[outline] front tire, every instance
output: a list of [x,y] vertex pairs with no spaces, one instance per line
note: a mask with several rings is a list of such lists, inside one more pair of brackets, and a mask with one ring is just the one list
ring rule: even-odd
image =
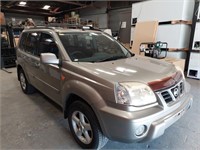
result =
[[93,111],[91,109],[88,105],[80,101],[75,101],[70,107],[68,119],[70,129],[75,140],[82,148],[87,149],[101,149],[107,143],[108,139],[103,135],[101,131],[98,123]]
[[26,94],[31,94],[35,92],[35,88],[30,84],[28,82],[25,75],[24,71],[21,69],[19,72],[19,79],[22,91]]

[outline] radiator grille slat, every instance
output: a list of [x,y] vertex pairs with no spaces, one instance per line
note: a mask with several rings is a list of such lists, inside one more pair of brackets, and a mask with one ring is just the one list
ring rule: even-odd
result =
[[161,94],[163,97],[166,103],[168,103],[172,101],[173,100],[169,92],[167,91],[163,92]]

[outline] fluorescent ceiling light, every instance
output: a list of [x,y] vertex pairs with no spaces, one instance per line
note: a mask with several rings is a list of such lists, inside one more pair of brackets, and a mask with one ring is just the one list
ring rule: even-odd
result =
[[46,10],[50,8],[50,6],[49,5],[45,5],[43,8],[43,9],[47,9]]
[[25,6],[26,4],[26,2],[24,1],[22,1],[20,2],[19,3],[20,6]]

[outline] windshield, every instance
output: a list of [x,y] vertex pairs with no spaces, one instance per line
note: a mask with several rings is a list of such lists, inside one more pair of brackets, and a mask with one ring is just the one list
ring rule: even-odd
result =
[[74,32],[72,33],[58,33],[58,34],[65,49],[72,61],[79,62],[99,62],[108,61],[130,57],[133,55],[113,38],[108,35],[104,33],[88,32]]

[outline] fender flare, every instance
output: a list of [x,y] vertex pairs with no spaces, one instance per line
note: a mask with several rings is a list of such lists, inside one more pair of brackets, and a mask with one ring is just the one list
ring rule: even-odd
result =
[[62,95],[63,95],[62,99],[63,111],[65,113],[68,106],[67,105],[68,99],[69,101],[69,96],[72,94],[76,95],[83,99],[92,109],[94,111],[95,115],[96,116],[103,133],[107,133],[107,132],[104,126],[103,120],[102,120],[98,110],[99,109],[105,106],[107,106],[106,105],[102,97],[99,93],[98,91],[97,91],[92,87],[80,81],[75,80],[71,80],[67,82],[66,82],[61,91],[63,92]]
[[20,67],[23,71],[28,82],[30,83],[30,81],[29,76],[28,76],[26,71],[25,68],[26,67],[22,67],[24,66],[19,64],[17,66],[17,76],[19,81],[19,69]]

